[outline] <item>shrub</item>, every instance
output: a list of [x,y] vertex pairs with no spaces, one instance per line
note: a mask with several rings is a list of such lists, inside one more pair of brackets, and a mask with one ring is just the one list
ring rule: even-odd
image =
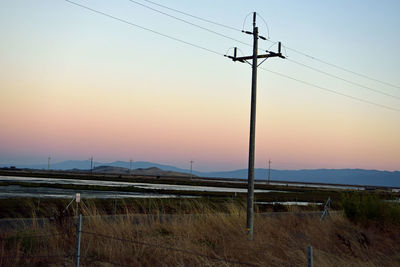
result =
[[378,195],[373,194],[361,193],[350,193],[342,195],[341,203],[346,217],[353,221],[365,223],[371,222],[392,223],[400,223],[400,205],[397,203],[389,202],[385,200],[380,199]]

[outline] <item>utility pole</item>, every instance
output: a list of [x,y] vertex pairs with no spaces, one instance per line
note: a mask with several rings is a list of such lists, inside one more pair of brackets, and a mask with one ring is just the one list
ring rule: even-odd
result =
[[132,169],[132,165],[133,161],[134,160],[130,159],[130,168],[129,172],[131,175]]
[[190,179],[192,179],[192,165],[194,162],[192,159],[190,162]]
[[49,155],[48,160],[48,170],[50,170],[50,163],[51,157]]
[[269,162],[268,175],[268,184],[270,184],[270,180],[271,168],[271,160],[269,160],[268,164]]
[[93,156],[91,156],[89,160],[90,160],[91,163],[90,168],[91,174],[93,171]]
[[[250,64],[252,67],[252,75],[251,98],[250,132],[249,141],[249,149],[248,172],[248,187],[247,210],[247,215],[246,228],[248,232],[249,238],[251,241],[253,238],[254,206],[254,172],[255,150],[255,137],[256,115],[256,98],[257,76],[257,67],[263,63],[267,59],[271,57],[276,57],[285,58],[281,53],[281,42],[278,43],[278,53],[273,52],[266,50],[267,54],[258,55],[258,39],[266,40],[266,38],[258,34],[258,28],[256,25],[256,11],[253,14],[253,32],[245,31],[241,31],[247,34],[253,35],[253,55],[249,56],[237,57],[237,47],[234,48],[234,57],[226,55],[226,56],[234,61],[237,61]],[[257,63],[258,58],[263,58],[264,60],[259,64]],[[246,60],[252,60],[252,63],[251,63]]]

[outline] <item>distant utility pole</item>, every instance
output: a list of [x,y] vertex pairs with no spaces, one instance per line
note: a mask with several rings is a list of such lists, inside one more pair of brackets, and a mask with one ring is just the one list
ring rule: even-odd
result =
[[[257,75],[257,67],[263,63],[267,59],[271,57],[276,57],[285,58],[281,53],[281,42],[278,43],[278,53],[267,51],[266,50],[267,54],[258,55],[258,39],[266,40],[266,38],[258,35],[258,27],[256,27],[256,12],[253,13],[253,32],[242,31],[247,34],[253,35],[253,55],[249,56],[237,57],[237,47],[234,48],[234,57],[225,55],[234,61],[237,61],[250,64],[252,67],[252,75],[251,98],[251,106],[250,127],[249,150],[248,173],[248,188],[247,211],[247,218],[246,227],[249,235],[249,239],[252,240],[253,238],[254,207],[254,182],[255,138],[256,112],[256,97]],[[262,58],[264,59],[260,64],[256,63],[258,58]],[[252,63],[251,63],[246,60],[252,60]]]
[[268,165],[269,163],[268,172],[268,184],[270,184],[270,180],[271,168],[271,160],[269,160]]
[[190,162],[190,179],[192,179],[192,165],[194,162],[192,159]]
[[90,170],[92,174],[93,170],[93,156],[91,156],[89,160],[90,160],[91,165],[90,166]]
[[131,158],[130,161],[130,168],[129,173],[133,172],[132,171],[133,160]]
[[50,170],[50,163],[51,157],[49,155],[48,160],[48,170]]

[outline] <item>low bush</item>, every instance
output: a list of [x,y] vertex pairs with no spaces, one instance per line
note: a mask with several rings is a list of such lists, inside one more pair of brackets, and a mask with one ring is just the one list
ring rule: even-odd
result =
[[341,202],[343,209],[345,214],[350,220],[363,223],[377,222],[382,223],[393,223],[400,224],[400,204],[386,200],[380,199],[378,195],[374,194],[362,193],[346,193],[348,194],[343,194]]

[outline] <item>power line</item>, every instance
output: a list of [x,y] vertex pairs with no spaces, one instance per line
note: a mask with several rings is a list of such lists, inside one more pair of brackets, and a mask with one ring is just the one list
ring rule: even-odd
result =
[[[104,16],[121,22],[129,25],[158,35],[181,43],[212,53],[221,56],[226,56],[221,53],[216,51],[193,43],[177,38],[139,25],[131,22],[114,16],[106,13],[72,1],[70,0],[63,0],[69,3],[90,11]],[[338,92],[337,91],[320,86],[301,80],[291,77],[287,75],[259,67],[262,69],[283,77],[314,87],[339,95],[359,101],[387,109],[395,111],[400,111],[400,109],[395,108],[384,105],[370,101],[362,99],[349,95]],[[144,1],[150,2],[152,1],[145,0]],[[271,42],[273,41],[267,40]]]
[[[329,62],[310,55],[293,48],[286,46],[284,46],[284,48],[314,60],[330,66],[341,70],[363,78],[371,80],[388,86],[400,89],[400,86],[395,85],[391,83],[374,78],[364,74],[359,73]],[[157,3],[149,0],[142,0],[144,1],[163,8],[182,14],[196,19],[210,23],[216,25],[229,29],[242,32],[242,30],[226,25],[207,19],[205,19],[201,17],[193,15],[183,11],[160,4]],[[272,43],[276,43],[268,38],[267,41],[271,42]],[[268,29],[268,25],[266,23],[267,27]],[[245,44],[248,45],[250,44]]]
[[366,79],[380,83],[394,88],[400,89],[400,86],[395,85],[391,83],[378,79],[374,78],[364,74],[356,72],[351,70],[337,65],[318,58],[307,54],[293,48],[292,48],[285,46],[287,49],[311,59],[330,66],[341,70],[352,74]]
[[297,61],[290,59],[287,58],[287,60],[294,63],[310,69],[314,71],[318,72],[331,77],[357,86],[374,92],[377,93],[387,96],[398,99],[400,99],[400,97],[380,91],[381,90],[374,89],[370,87],[342,78],[338,76],[318,69],[307,65]]
[[388,106],[360,98],[342,93],[331,89],[314,84],[309,82],[292,77],[285,74],[260,67],[260,69],[264,70],[279,76],[292,80],[302,83],[306,85],[320,89],[326,91],[339,95],[355,100],[373,105],[394,111],[400,112],[400,109]]
[[[141,6],[161,14],[193,26],[212,33],[248,46],[252,46],[252,45],[236,39],[226,35],[209,29],[205,27],[199,25],[177,17],[159,10],[143,4],[134,0],[127,0],[133,3]],[[342,78],[338,76],[318,69],[296,61],[291,59],[287,59],[294,63],[310,69],[323,74],[337,79],[368,90],[393,98],[400,99],[400,97],[390,94],[381,91],[349,80]],[[269,33],[268,25],[263,17],[257,14],[261,18],[265,24],[267,28],[269,36]],[[276,44],[278,42],[273,42],[272,46]],[[151,1],[146,1],[155,4],[157,4]],[[161,7],[167,8],[165,5]],[[244,21],[245,22],[249,14]],[[243,25],[243,31],[244,29],[244,23]],[[173,10],[177,12],[174,8]],[[142,0],[145,1],[147,0]],[[253,13],[248,13],[251,14]],[[261,50],[263,49],[258,49]]]
[[205,19],[201,17],[190,14],[186,12],[175,9],[158,3],[148,0],[142,0],[144,1],[160,7],[176,12],[193,18],[209,23],[222,27],[232,30],[242,32],[240,29],[232,27],[228,25],[223,25],[225,24],[220,23],[207,19]]
[[249,44],[231,37],[226,35],[207,28],[191,22],[180,18],[175,16],[159,10],[143,4],[133,0],[127,0],[133,3],[141,6],[144,7],[153,11],[169,17],[185,23],[198,28],[225,38],[235,41],[248,46],[252,46]]
[[65,1],[72,4],[82,8],[90,11],[107,17],[127,24],[141,29],[147,31],[151,32],[155,34],[159,35],[172,40],[183,43],[187,45],[201,49],[208,52],[222,56],[224,56],[223,54],[205,47],[185,41],[181,39],[150,29],[131,22],[100,11],[91,8],[69,0],[63,0]]
[[[217,35],[237,42],[247,46],[252,47],[252,44],[247,43],[229,36],[225,34],[218,32],[202,26],[186,20],[167,13],[162,11],[143,4],[139,2],[132,0],[127,0],[133,3],[149,9],[153,11],[164,15],[177,20],[206,31]],[[151,3],[176,12],[182,13],[186,15],[190,15],[187,13],[178,11],[178,10],[166,7],[167,6],[157,4],[157,3],[150,1],[142,0],[147,2]],[[269,35],[269,30],[268,25],[264,19],[260,15],[256,15],[258,16],[263,20],[267,28],[268,33],[268,37]],[[260,48],[257,50],[264,52],[265,52],[265,50]],[[263,38],[263,40],[268,40],[269,37],[267,38]],[[234,29],[243,32],[245,31],[236,29]],[[213,23],[217,25],[219,24],[217,23]],[[210,22],[211,24],[211,21],[207,21]],[[274,42],[277,43],[279,42]]]

